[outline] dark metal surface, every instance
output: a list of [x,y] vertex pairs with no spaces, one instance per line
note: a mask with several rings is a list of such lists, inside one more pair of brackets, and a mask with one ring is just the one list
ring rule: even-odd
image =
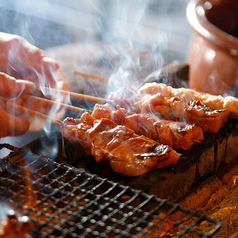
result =
[[[29,220],[33,225],[30,234],[34,237],[150,237],[211,237],[220,227],[220,222],[212,219],[198,212],[189,210],[181,206],[131,188],[99,177],[84,170],[75,168],[62,163],[59,163],[45,157],[33,154],[30,150],[14,148],[10,146],[10,149],[16,151],[0,161],[0,201],[5,203],[15,211],[22,216],[28,216]],[[209,223],[210,230],[202,230],[201,226],[204,222]],[[7,147],[6,144],[1,147]],[[179,216],[179,220],[175,218]]]

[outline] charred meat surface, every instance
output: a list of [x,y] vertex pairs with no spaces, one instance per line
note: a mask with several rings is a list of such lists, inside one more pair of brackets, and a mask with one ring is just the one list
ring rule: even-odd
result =
[[129,176],[137,176],[143,174],[149,170],[168,166],[177,162],[181,155],[167,145],[164,145],[142,135],[138,135],[132,130],[122,125],[118,125],[108,118],[96,119],[86,112],[82,115],[80,119],[67,118],[64,120],[60,130],[63,136],[72,143],[82,145],[86,152],[87,153],[94,156],[96,161],[100,161],[104,159],[108,159],[113,170],[119,173]]
[[186,109],[185,112],[185,116],[186,120],[192,122],[201,127],[202,127],[204,132],[212,133],[216,133],[227,123],[229,115],[229,111],[224,109],[219,109],[213,110],[209,107],[208,107],[200,101],[197,101],[193,100]]
[[92,113],[92,116],[96,118],[96,119],[107,118],[112,120],[118,124],[124,125],[129,128],[133,130],[136,134],[143,135],[152,139],[160,143],[168,145],[175,149],[179,149],[188,150],[196,142],[198,142],[204,139],[204,134],[201,128],[197,126],[183,122],[177,122],[169,120],[162,120],[154,116],[147,114],[140,114],[132,113],[123,108],[118,105],[116,110],[112,105],[108,104],[102,105],[96,104]]
[[225,109],[229,111],[229,117],[237,119],[238,117],[238,99],[234,97],[230,96],[224,97],[220,95],[213,95],[206,93],[201,93],[195,90],[187,88],[173,88],[170,86],[165,85],[167,84],[157,83],[147,83],[140,87],[137,91],[138,94],[148,94],[153,95],[159,93],[160,93],[165,97],[177,97],[183,100],[188,103],[189,102],[193,100],[198,101],[200,101],[208,107],[209,107],[214,110],[221,109]]
[[151,95],[145,99],[142,103],[138,103],[141,105],[140,112],[151,113],[157,116],[165,119],[169,119],[177,121],[183,121],[194,124],[198,127],[202,128],[203,132],[212,133],[216,133],[225,125],[229,118],[229,111],[225,109],[212,109],[200,101],[198,100],[192,100],[187,102],[177,97],[166,98],[160,93],[154,94],[156,95]]
[[[228,120],[230,115],[230,111],[221,105],[217,103],[213,108],[206,104],[202,98],[200,97],[203,100],[194,100],[193,96],[192,92],[186,89],[179,91],[181,89],[174,89],[168,86],[162,87],[161,91],[158,85],[161,85],[159,84],[152,83],[147,85],[147,87],[141,87],[136,94],[130,98],[126,99],[118,96],[118,92],[109,94],[109,99],[113,100],[116,99],[116,102],[121,106],[125,105],[125,102],[132,101],[134,100],[134,104],[132,108],[128,109],[134,111],[138,113],[145,113],[154,115],[162,119],[178,121],[192,123],[197,126],[202,128],[203,132],[213,133],[217,133],[224,125]],[[186,95],[181,95],[183,91]],[[170,89],[175,91],[170,92],[169,89]],[[218,106],[222,106],[219,108]]]

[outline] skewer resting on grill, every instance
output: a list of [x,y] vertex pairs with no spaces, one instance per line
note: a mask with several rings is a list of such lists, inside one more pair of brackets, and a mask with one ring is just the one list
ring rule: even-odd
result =
[[[64,137],[71,141],[73,143],[77,143],[83,146],[86,152],[94,156],[97,161],[104,159],[109,159],[112,168],[117,172],[130,176],[136,176],[144,173],[152,169],[164,167],[176,163],[180,156],[180,155],[169,146],[155,141],[145,136],[138,136],[135,132],[124,125],[118,125],[108,118],[102,118],[98,119],[92,116],[87,112],[85,112],[80,119],[76,119],[68,118],[62,122],[57,119],[56,123],[62,126],[60,130]],[[45,89],[59,93],[64,91],[60,90]],[[79,94],[67,92],[63,92],[75,96]],[[80,95],[81,99],[87,97],[86,95]],[[98,98],[92,97],[93,101]],[[102,99],[104,103],[107,99]],[[114,102],[116,100],[110,100],[110,102]],[[49,118],[48,115],[44,118]],[[70,108],[74,110],[74,107]],[[50,119],[53,121],[56,119]],[[127,144],[123,143],[127,141]]]
[[[132,108],[133,111],[140,113],[149,113],[161,118],[166,119],[172,120],[192,123],[202,128],[204,132],[217,133],[221,127],[223,127],[228,120],[229,116],[229,111],[225,109],[216,109],[214,110],[206,106],[205,104],[198,100],[185,101],[177,97],[166,97],[159,93],[152,95],[143,94],[139,94],[133,91],[130,91],[131,96],[127,97],[126,88],[121,96],[119,92],[111,93],[109,97],[111,100],[115,101],[115,104],[128,108]],[[126,96],[122,95],[126,93]]]
[[[169,116],[175,116],[175,120],[188,120],[188,122],[194,123],[198,126],[202,127],[204,132],[215,133],[227,122],[229,116],[234,117],[234,111],[230,114],[229,108],[215,109],[208,107],[200,101],[192,101],[189,103],[179,98],[175,97],[164,97],[163,94],[159,93],[152,95],[146,95],[138,93],[133,90],[127,90],[130,88],[121,89],[111,94],[108,99],[107,99],[76,93],[55,89],[44,88],[44,89],[52,92],[65,94],[69,95],[73,97],[82,98],[92,101],[97,102],[107,102],[115,105],[119,105],[135,112],[140,113],[152,113],[158,116],[158,112],[164,119],[174,119]],[[233,104],[238,104],[238,99],[232,99],[234,100]],[[217,96],[216,100],[220,100],[220,96]],[[218,104],[215,100],[216,106]]]
[[167,120],[162,120],[148,114],[138,114],[130,112],[125,109],[118,106],[117,110],[110,104],[106,104],[102,105],[96,104],[92,112],[88,110],[54,101],[47,99],[34,96],[25,96],[25,97],[33,100],[42,101],[43,103],[54,104],[58,104],[62,106],[71,110],[83,113],[87,111],[96,119],[107,118],[115,122],[120,125],[124,125],[137,133],[137,134],[146,136],[156,141],[170,146],[176,149],[180,148],[186,150],[188,150],[195,142],[199,142],[204,139],[204,135],[202,129],[194,125],[183,122],[178,122]]
[[129,129],[125,126],[119,125],[109,119],[104,118],[100,119],[96,119],[87,112],[83,113],[80,119],[67,118],[63,122],[61,121],[11,102],[8,102],[9,105],[28,112],[32,114],[37,115],[45,119],[49,119],[58,124],[61,125],[60,130],[63,136],[72,143],[81,145],[88,154],[93,155],[98,162],[104,159],[108,159],[113,170],[127,176],[138,176],[152,169],[166,167],[177,162],[181,155],[169,146],[157,142],[144,136],[137,135],[133,130]]
[[[126,96],[122,95],[121,91],[113,93],[109,102],[113,102],[126,108],[134,102],[134,107],[137,109],[133,112],[130,112],[133,116],[129,115],[129,111],[124,117],[126,120],[121,124],[125,125],[137,133],[147,136],[163,144],[166,144],[174,148],[181,148],[185,150],[189,149],[194,143],[203,140],[203,133],[196,129],[200,127],[206,132],[216,133],[226,122],[228,118],[228,111],[224,110],[217,111],[213,111],[201,104],[195,103],[194,102],[189,105],[185,102],[177,99],[177,100],[166,99],[161,93],[158,98],[157,94],[150,96],[145,96],[129,90]],[[191,124],[189,125],[184,122],[179,122],[167,120],[156,119],[156,117],[148,114],[153,112],[153,108],[159,112],[161,112],[161,107],[163,108],[162,113],[166,108],[180,114],[186,115],[185,119],[188,118],[190,122],[195,122],[197,127]],[[71,110],[83,113],[87,110],[61,103],[52,101],[47,99],[33,96],[24,96],[27,98],[41,101],[50,104],[58,104]],[[87,98],[90,100],[97,100],[101,102],[106,102],[109,100],[76,93],[74,93],[55,89],[43,88],[46,90],[59,93],[68,94],[82,98]],[[100,115],[101,118],[108,118],[108,115]],[[170,115],[171,111],[170,113],[165,113],[165,118]],[[134,113],[139,110],[140,114]],[[143,125],[140,125],[141,121]]]
[[163,144],[169,145],[173,148],[177,149],[182,148],[180,149],[186,150],[190,149],[195,142],[199,142],[204,139],[204,134],[201,128],[193,124],[189,124],[184,122],[179,122],[168,120],[162,120],[154,116],[149,115],[144,113],[140,114],[130,112],[125,109],[118,106],[116,110],[112,105],[108,104],[101,105],[96,103],[92,112],[92,116],[97,119],[106,118],[110,119],[120,125],[124,125],[137,133],[137,134],[146,136],[150,138]]
[[[232,118],[238,118],[238,99],[231,96],[225,97],[207,94],[200,93],[190,89],[184,88],[171,88],[171,87],[161,83],[148,83],[147,86],[152,86],[156,85],[156,87],[161,87],[166,90],[162,91],[161,94],[165,97],[178,97],[182,96],[181,100],[186,99],[185,102],[186,102],[193,99],[198,100],[202,102],[207,106],[214,110],[218,109],[224,109],[229,111],[230,113],[229,117]],[[45,87],[41,87],[42,90],[48,91],[54,93],[58,93],[81,99],[85,99],[90,101],[99,102],[105,102],[112,103],[116,104],[114,100],[109,98],[107,99],[88,95],[77,93],[62,90],[58,89],[54,89]],[[144,86],[137,90],[139,91],[133,91],[138,94],[140,98],[144,94],[150,94],[150,90],[148,90],[148,92],[143,89],[146,86]],[[156,94],[153,90],[150,95],[154,95]],[[169,93],[166,91],[167,89]],[[195,95],[194,99],[193,95]],[[175,92],[174,94],[172,93]]]
[[[168,97],[178,97],[186,102],[188,102],[192,100],[198,100],[205,104],[208,108],[209,107],[214,110],[218,110],[223,109],[228,110],[230,114],[229,115],[230,118],[238,118],[238,99],[234,97],[231,96],[223,97],[219,95],[210,95],[212,94],[198,92],[195,90],[187,88],[174,88],[165,84],[161,83],[151,82],[153,83],[147,83],[145,84],[141,87],[137,89],[137,93],[142,94],[148,94],[153,95],[157,93],[161,93],[163,96]],[[88,74],[79,72],[79,74],[99,80],[100,76],[92,74]],[[98,100],[99,103],[102,99],[100,98],[96,98],[95,96],[94,101]],[[108,81],[108,79],[104,78],[103,79],[104,81]],[[90,100],[90,98],[87,99]],[[109,101],[108,99],[107,102]]]
[[98,119],[92,117],[89,113],[85,112],[79,119],[68,118],[64,120],[60,130],[64,137],[74,144],[80,144],[88,154],[93,155],[98,162],[104,159],[108,159],[113,170],[127,176],[138,176],[152,169],[166,167],[177,162],[181,155],[167,145],[164,145],[157,142],[144,136],[137,135],[134,131],[122,125],[118,125],[111,120],[106,118]]

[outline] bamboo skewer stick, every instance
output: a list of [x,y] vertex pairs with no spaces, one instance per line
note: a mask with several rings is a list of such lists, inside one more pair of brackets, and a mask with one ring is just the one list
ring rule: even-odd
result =
[[52,88],[45,87],[41,86],[40,88],[43,90],[52,92],[59,93],[66,95],[71,95],[69,96],[81,99],[86,99],[91,101],[104,102],[110,102],[110,100],[102,98],[92,96],[78,93],[76,93],[64,90]]
[[88,110],[73,106],[63,103],[47,99],[35,96],[30,95],[26,95],[22,97],[30,99],[32,99],[44,102],[50,104],[57,104],[64,107],[65,108],[69,109],[73,111],[82,112],[91,112]]
[[[105,82],[109,82],[109,80],[110,79],[106,78],[93,74],[91,74],[87,73],[74,70],[73,71],[72,73],[75,74],[81,75],[81,76],[89,78],[95,79],[99,81]],[[120,84],[122,84],[126,87],[130,87],[135,89],[138,87],[134,87],[136,86],[126,82],[120,82],[116,81],[118,82],[113,82],[117,85],[121,87],[122,85]]]
[[57,125],[62,125],[62,121],[59,120],[51,117],[42,113],[39,112],[25,107],[18,104],[16,104],[10,101],[7,101],[7,104],[12,107],[19,109],[19,110],[28,112],[29,114],[36,115],[44,119],[48,119],[52,121],[54,123],[59,124]]
[[77,74],[80,75],[84,77],[95,79],[99,81],[106,82],[108,82],[108,79],[97,75],[86,73],[74,70],[73,69],[73,74]]

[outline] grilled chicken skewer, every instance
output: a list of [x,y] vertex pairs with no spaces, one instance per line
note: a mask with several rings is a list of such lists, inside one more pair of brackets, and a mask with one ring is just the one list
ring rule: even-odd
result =
[[127,176],[138,176],[152,169],[160,168],[168,166],[177,162],[181,155],[167,145],[164,145],[157,142],[144,136],[137,135],[134,131],[122,125],[118,125],[110,119],[103,118],[98,120],[91,116],[89,113],[85,112],[79,119],[67,118],[64,120],[60,130],[63,136],[73,144],[79,144],[84,148],[86,153],[95,156],[96,161],[100,161],[104,159],[108,159],[113,170]]
[[216,109],[214,110],[204,104],[198,100],[191,100],[190,102],[186,102],[179,98],[175,97],[165,97],[160,93],[153,95],[147,96],[136,104],[137,104],[140,112],[152,113],[163,118],[168,119],[179,121],[187,121],[185,122],[193,123],[198,126],[202,128],[204,132],[213,133],[217,133],[221,127],[225,125],[229,118],[229,111],[224,109]]
[[[229,111],[229,117],[237,119],[238,117],[238,99],[234,97],[231,96],[223,97],[220,95],[213,95],[206,93],[202,93],[198,92],[195,90],[187,88],[174,88],[165,84],[152,82],[153,83],[147,83],[145,84],[137,90],[138,95],[139,94],[149,94],[154,95],[152,94],[160,93],[166,97],[176,97],[181,99],[188,103],[192,100],[199,101],[200,101],[205,105],[210,108],[214,110],[217,110],[224,109]],[[99,76],[90,74],[87,74],[87,77],[91,77],[95,79],[99,79],[99,81],[101,77],[105,82],[109,80]],[[98,101],[102,100],[98,97]]]
[[[228,120],[229,116],[229,110],[223,109],[212,109],[204,104],[198,100],[192,100],[188,102],[184,100],[177,97],[166,97],[160,93],[157,93],[153,95],[136,93],[135,91],[128,88],[122,88],[116,92],[111,93],[109,96],[109,100],[99,98],[99,102],[107,102],[115,104],[128,109],[137,113],[141,113],[152,114],[162,119],[172,120],[191,123],[202,128],[204,132],[214,133],[218,132],[220,128],[224,126]],[[98,98],[92,97],[86,95],[76,94],[81,98],[86,98],[89,100],[97,101]],[[71,106],[67,106],[66,108],[79,111],[85,111],[87,110],[78,109]],[[70,95],[75,96],[72,92]],[[65,105],[61,104],[60,105],[65,107]],[[41,100],[46,100],[44,99],[38,98]]]
[[178,122],[167,120],[161,120],[155,117],[148,114],[138,114],[127,111],[126,109],[119,106],[118,105],[116,110],[112,105],[108,104],[101,105],[96,103],[92,112],[92,116],[97,119],[106,118],[110,119],[118,124],[123,125],[135,131],[136,134],[143,135],[152,139],[160,143],[168,145],[175,149],[180,149],[186,150],[190,149],[193,144],[200,141],[204,139],[204,134],[201,128],[194,125],[182,122]]
[[[133,130],[138,134],[146,136],[150,138],[163,144],[169,145],[173,148],[178,149],[188,150],[195,142],[198,142],[204,139],[204,135],[202,129],[194,125],[182,122],[178,122],[166,120],[161,120],[158,118],[151,116],[147,114],[138,114],[130,112],[125,109],[118,106],[117,110],[110,104],[107,103],[103,105],[96,104],[93,111],[88,111],[91,115],[97,119],[106,118],[110,119],[117,123],[117,124],[124,125]],[[72,110],[80,112],[84,112],[87,110],[76,107],[60,103],[60,105]],[[51,104],[58,103],[47,99],[32,96],[28,96],[28,97],[36,100],[45,102]],[[33,111],[27,108],[23,108],[19,105],[14,104],[20,109],[27,111],[31,113],[37,114],[39,112]],[[45,120],[49,117],[41,114],[39,116],[44,116]],[[62,122],[55,121],[59,124]],[[51,120],[53,121],[53,117]]]
[[129,109],[138,113],[149,113],[163,119],[181,121],[185,121],[196,125],[202,128],[204,132],[214,133],[218,132],[220,128],[224,126],[228,120],[229,116],[229,111],[225,109],[212,109],[201,102],[202,101],[196,100],[186,101],[180,98],[176,97],[165,97],[162,93],[148,94],[141,94],[134,91],[130,89],[120,89],[119,91],[111,93],[108,98],[113,101],[117,104],[121,106]]
[[224,97],[207,94],[202,94],[193,90],[184,88],[175,89],[164,84],[147,83],[136,92],[128,88],[122,88],[116,92],[110,93],[109,99],[105,99],[76,93],[71,93],[61,90],[57,90],[58,93],[68,93],[71,97],[83,98],[92,101],[113,103],[115,105],[119,105],[133,111],[138,112],[153,113],[165,119],[181,120],[182,121],[186,120],[194,123],[202,128],[204,132],[215,133],[227,122],[228,118],[238,118],[238,99],[231,97]]

